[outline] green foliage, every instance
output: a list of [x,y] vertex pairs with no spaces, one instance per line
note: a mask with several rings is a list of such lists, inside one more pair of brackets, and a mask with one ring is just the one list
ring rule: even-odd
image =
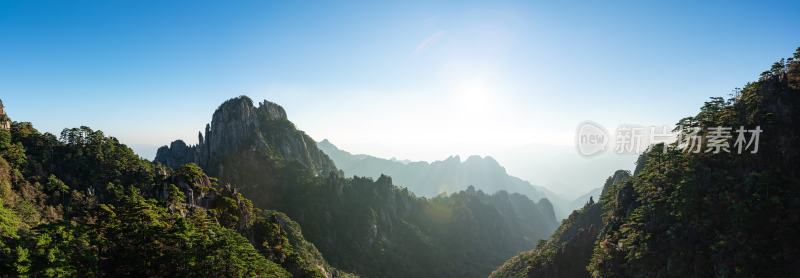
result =
[[698,115],[682,122],[694,122],[700,127],[761,127],[765,132],[761,135],[758,153],[731,154],[687,153],[674,150],[674,146],[658,146],[644,155],[646,162],[634,179],[624,185],[616,196],[606,197],[611,204],[606,229],[598,241],[590,267],[594,275],[599,277],[668,276],[768,277],[800,275],[794,261],[800,254],[800,245],[795,236],[800,230],[800,200],[800,181],[796,169],[800,162],[800,149],[796,144],[800,138],[798,132],[797,109],[800,105],[800,92],[789,82],[796,77],[792,71],[798,62],[791,59],[788,63],[782,60],[764,73],[759,81],[748,84],[732,99],[725,101],[717,97],[705,104]]
[[288,273],[259,254],[247,240],[236,232],[213,223],[209,225],[205,222],[198,226],[189,219],[168,213],[166,209],[157,205],[155,201],[145,199],[134,189],[129,196],[125,197],[122,204],[118,206],[101,206],[99,212],[102,220],[95,225],[105,243],[101,252],[102,266],[114,270],[116,274],[130,276],[173,276],[196,277],[200,276],[267,277],[289,277]]
[[[298,163],[266,156],[256,156],[244,153],[229,156],[230,160],[222,161],[222,168],[238,170],[227,172],[220,177],[222,181],[253,186],[241,188],[243,194],[253,199],[257,207],[282,211],[300,223],[307,238],[316,245],[329,261],[337,267],[371,277],[449,277],[486,275],[506,258],[535,245],[538,239],[545,238],[555,226],[543,220],[553,218],[551,205],[545,202],[535,203],[521,195],[502,192],[492,196],[473,189],[448,196],[443,196],[432,199],[417,198],[407,190],[393,185],[389,177],[344,179],[337,175],[317,176]],[[273,256],[292,256],[286,252],[278,252]]]
[[0,156],[0,201],[7,203],[13,200],[15,194],[12,189],[11,178],[12,169],[10,165],[6,162],[7,161]]
[[[732,99],[714,98],[704,104],[697,115],[679,120],[677,131],[686,132],[691,128],[728,127],[754,129],[757,125],[765,132],[761,134],[758,153],[692,153],[680,151],[675,144],[653,146],[638,159],[634,176],[606,186],[600,201],[602,229],[593,242],[593,249],[589,263],[574,266],[573,270],[587,267],[588,273],[578,277],[727,277],[798,277],[800,272],[796,262],[800,254],[800,242],[796,239],[800,231],[800,174],[796,169],[800,162],[800,113],[800,86],[800,47],[792,59],[778,61],[756,81],[738,89]],[[508,277],[524,273],[530,277],[571,277],[562,273],[545,272],[553,265],[567,265],[576,258],[564,257],[568,249],[550,249],[558,241],[554,238],[542,247],[514,258],[497,272],[497,277]],[[555,234],[574,225],[569,218]],[[566,244],[580,244],[581,240],[569,239]]]
[[182,204],[185,200],[186,198],[184,194],[178,187],[173,184],[170,184],[168,189],[168,193],[167,202],[170,206],[176,206]]
[[49,192],[65,193],[69,191],[69,186],[68,186],[54,175],[50,175],[47,182],[46,189]]
[[12,141],[11,140],[11,134],[10,130],[0,129],[0,152],[4,151],[8,148]]
[[26,271],[20,271],[20,274],[27,274],[40,275],[48,277],[58,277],[79,276],[90,277],[99,275],[99,252],[93,232],[84,226],[77,226],[71,223],[60,222],[36,227],[32,236],[24,240],[21,245],[29,251],[30,269]]
[[0,201],[0,238],[6,239],[9,238],[13,239],[18,238],[17,231],[20,225],[20,222],[16,214],[10,209],[3,206],[2,201]]
[[[0,273],[22,276],[66,277],[129,276],[154,277],[158,276],[185,277],[319,277],[319,269],[302,262],[304,252],[313,249],[322,265],[326,264],[313,246],[293,247],[307,242],[301,237],[284,245],[283,250],[300,250],[281,260],[271,261],[264,255],[268,248],[257,248],[242,234],[264,233],[252,223],[266,220],[268,214],[255,209],[251,202],[227,186],[220,186],[195,165],[182,166],[173,173],[138,157],[131,150],[114,139],[85,127],[64,130],[58,140],[53,135],[39,133],[28,123],[14,123],[9,141],[0,159]],[[298,266],[291,274],[282,265]],[[284,228],[271,226],[274,234]],[[194,192],[194,199],[187,198],[189,192]],[[287,218],[282,222],[292,222]]]
[[17,143],[13,143],[6,146],[6,147],[3,151],[2,156],[10,163],[16,167],[20,168],[25,166],[27,162],[27,159],[23,145],[18,142]]
[[175,170],[174,177],[190,182],[202,180],[205,176],[205,174],[201,168],[197,164],[189,163],[182,166]]

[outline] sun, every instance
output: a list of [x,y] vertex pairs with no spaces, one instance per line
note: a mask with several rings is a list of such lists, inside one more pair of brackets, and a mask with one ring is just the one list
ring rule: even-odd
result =
[[487,78],[483,76],[467,75],[468,76],[461,77],[455,82],[451,92],[453,100],[459,111],[471,114],[480,113],[486,113],[494,105],[492,86]]

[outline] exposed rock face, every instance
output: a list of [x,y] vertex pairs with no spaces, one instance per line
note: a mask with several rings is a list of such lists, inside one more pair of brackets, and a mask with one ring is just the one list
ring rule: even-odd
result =
[[10,124],[11,124],[10,120],[6,114],[4,110],[4,106],[2,100],[0,100],[0,129],[2,129],[6,130],[10,129]]
[[191,162],[195,162],[196,150],[194,147],[188,147],[183,140],[177,140],[172,142],[169,147],[164,146],[158,149],[156,157],[161,159],[161,163],[175,168],[181,165]]
[[222,176],[225,170],[220,162],[234,154],[240,155],[244,153],[255,154],[266,154],[270,156],[278,156],[284,160],[297,162],[317,174],[323,174],[337,171],[333,162],[316,147],[315,141],[303,132],[296,129],[288,119],[285,110],[279,105],[265,100],[256,107],[251,99],[245,96],[241,96],[225,102],[214,112],[211,123],[206,125],[205,132],[198,135],[198,145],[188,146],[180,140],[171,143],[170,147],[164,146],[158,149],[155,161],[173,168],[192,162],[196,163],[208,171],[211,175]]

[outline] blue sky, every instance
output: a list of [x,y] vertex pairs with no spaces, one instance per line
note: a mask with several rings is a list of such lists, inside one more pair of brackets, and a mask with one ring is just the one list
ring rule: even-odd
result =
[[[444,1],[357,1],[136,1],[0,1],[0,96],[13,120],[33,122],[40,130],[58,133],[62,128],[87,125],[119,138],[145,157],[152,158],[156,147],[181,137],[191,143],[221,101],[242,94],[278,102],[287,109],[290,119],[317,140],[327,138],[347,151],[416,160],[436,160],[455,154],[503,155],[519,148],[570,146],[578,123],[587,119],[612,127],[622,124],[673,124],[680,118],[694,113],[707,97],[724,95],[752,80],[779,58],[789,56],[800,43],[800,4],[796,1],[659,1]],[[574,192],[602,183],[601,177],[557,178],[564,173],[538,173],[529,166],[551,157],[499,160],[515,174],[542,184],[568,184],[554,190]],[[604,167],[623,167],[633,160],[628,156],[616,164],[602,163]]]

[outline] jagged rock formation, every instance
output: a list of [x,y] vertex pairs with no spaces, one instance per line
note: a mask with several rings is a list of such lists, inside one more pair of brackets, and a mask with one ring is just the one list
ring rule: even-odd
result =
[[337,171],[333,162],[316,147],[315,141],[303,132],[296,129],[288,119],[286,113],[282,107],[276,104],[265,100],[256,107],[251,99],[246,96],[241,96],[225,102],[214,112],[211,123],[207,125],[204,132],[198,135],[198,145],[189,146],[181,140],[173,141],[169,147],[165,146],[158,149],[155,161],[174,168],[187,163],[196,163],[208,171],[212,175],[221,177],[226,175],[226,170],[235,171],[235,169],[225,169],[222,162],[230,156],[248,155],[248,156],[264,154],[271,156],[278,156],[284,160],[297,162],[319,175]]

